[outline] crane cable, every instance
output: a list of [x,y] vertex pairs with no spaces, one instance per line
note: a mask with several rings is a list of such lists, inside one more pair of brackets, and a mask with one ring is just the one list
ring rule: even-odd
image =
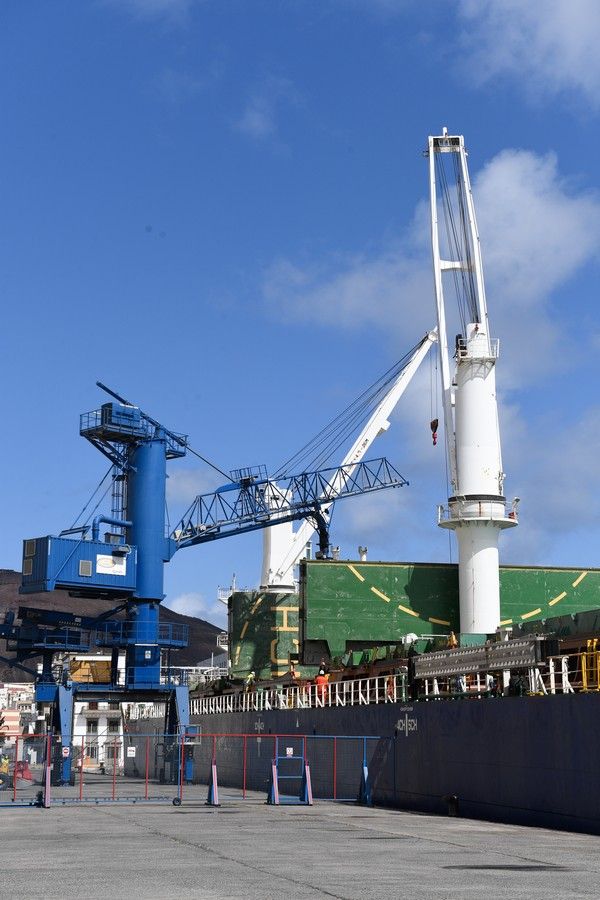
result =
[[304,470],[314,467],[319,468],[332,456],[355,430],[364,423],[389,389],[390,384],[395,381],[406,366],[422,342],[421,341],[371,385],[366,389],[312,439],[280,466],[274,477],[282,478],[288,475],[292,467],[298,469],[304,462]]
[[[91,496],[75,519],[71,527],[73,529],[77,527],[77,523],[84,514],[94,499],[100,489],[113,470],[113,465],[111,465],[94,490]],[[85,526],[88,524],[90,516],[94,513],[108,492],[112,485],[112,479],[96,505],[86,520],[83,524]]]
[[217,472],[225,477],[228,482],[229,482],[231,478],[231,474],[225,472],[216,465],[196,451],[188,444],[186,444],[187,450],[192,454],[198,458]]
[[460,269],[452,269],[452,273],[460,321],[464,334],[467,322],[477,322],[479,318],[477,306],[477,295],[474,278],[473,253],[468,225],[468,213],[464,191],[464,185],[460,169],[460,162],[456,154],[452,154],[453,158],[456,199],[453,204],[445,164],[439,154],[436,158],[436,172],[441,194],[449,256],[454,261],[464,263]]

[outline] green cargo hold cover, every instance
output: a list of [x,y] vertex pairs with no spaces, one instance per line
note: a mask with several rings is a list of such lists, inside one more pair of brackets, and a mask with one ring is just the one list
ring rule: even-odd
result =
[[[301,562],[300,594],[235,592],[230,599],[230,644],[233,672],[241,675],[253,668],[258,678],[277,677],[290,669],[290,655],[298,654],[307,665],[317,665],[322,657],[331,659],[342,656],[350,650],[400,642],[405,635],[445,635],[452,631],[458,633],[458,572],[456,564],[402,563],[314,560]],[[600,569],[501,566],[500,570],[501,624],[507,626],[600,608]]]

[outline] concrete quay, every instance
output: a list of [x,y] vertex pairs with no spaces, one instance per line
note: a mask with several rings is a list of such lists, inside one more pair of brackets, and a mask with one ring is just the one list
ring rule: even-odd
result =
[[59,898],[115,899],[136,897],[172,900],[188,897],[209,900],[312,900],[317,897],[350,900],[396,900],[400,898],[434,898],[438,900],[494,900],[502,898],[597,898],[600,894],[600,838],[588,835],[318,801],[312,806],[265,806],[263,794],[252,794],[244,801],[236,791],[224,790],[219,809],[204,805],[205,793],[176,807],[170,804],[112,804],[53,807],[49,809],[4,808],[0,810],[2,845],[2,896],[29,900]]

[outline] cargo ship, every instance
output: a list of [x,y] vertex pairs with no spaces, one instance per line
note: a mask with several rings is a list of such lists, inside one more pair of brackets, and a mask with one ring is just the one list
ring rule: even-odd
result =
[[[495,378],[500,346],[490,335],[480,245],[464,140],[446,130],[428,141],[431,235],[437,326],[419,343],[400,375],[380,401],[343,462],[350,468],[388,423],[389,412],[402,393],[407,376],[435,342],[439,348],[445,448],[448,465],[448,500],[438,507],[438,525],[456,534],[458,565],[367,561],[364,547],[356,559],[343,560],[321,539],[318,560],[301,559],[314,520],[292,532],[291,522],[267,528],[260,591],[231,591],[227,601],[231,677],[191,695],[191,726],[199,736],[245,736],[222,748],[226,778],[238,787],[248,742],[274,736],[272,755],[278,753],[277,735],[287,735],[294,755],[294,736],[311,743],[314,772],[333,771],[334,791],[340,778],[346,795],[403,808],[600,833],[600,779],[595,760],[600,731],[600,569],[499,566],[499,537],[517,526],[519,498],[505,497]],[[355,753],[322,755],[316,739],[364,741],[360,766]],[[160,727],[161,708],[155,708],[131,725],[136,728]],[[453,288],[458,310],[448,322],[445,291]],[[460,330],[450,347],[447,335],[453,324]],[[432,441],[437,442],[438,418],[431,420]],[[294,566],[299,564],[299,584],[294,584]]]

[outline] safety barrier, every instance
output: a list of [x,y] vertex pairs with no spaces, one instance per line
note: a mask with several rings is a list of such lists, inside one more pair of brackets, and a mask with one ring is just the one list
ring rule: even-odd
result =
[[0,736],[0,806],[43,806],[46,783],[47,770],[46,761],[49,751],[50,739],[43,735],[23,735],[3,732]]
[[[390,757],[394,739],[374,736],[354,736],[279,734],[260,735],[254,734],[204,734],[185,735],[183,781],[179,797],[184,800],[192,787],[199,785],[209,785],[211,777],[217,776],[219,793],[222,803],[227,788],[240,789],[242,800],[257,792],[269,798],[273,784],[273,762],[277,764],[280,777],[290,782],[287,800],[297,800],[307,786],[301,782],[306,776],[304,763],[310,766],[310,798],[354,802],[360,799],[364,770],[369,768],[376,757],[379,765],[383,757]],[[279,781],[279,793],[283,792]]]
[[[215,734],[188,733],[181,735],[155,734],[124,734],[99,744],[96,736],[77,737],[70,746],[63,746],[59,737],[48,735],[6,735],[0,748],[0,807],[120,803],[171,803],[178,805],[187,800],[217,806],[231,797],[264,802],[272,795],[274,760],[279,774],[277,802],[307,802],[309,798],[357,802],[364,794],[365,773],[376,755],[381,758],[382,747],[387,747],[391,739],[368,736]],[[63,780],[64,762],[69,757],[71,763],[69,781]],[[285,768],[300,759],[303,763],[298,770]]]

